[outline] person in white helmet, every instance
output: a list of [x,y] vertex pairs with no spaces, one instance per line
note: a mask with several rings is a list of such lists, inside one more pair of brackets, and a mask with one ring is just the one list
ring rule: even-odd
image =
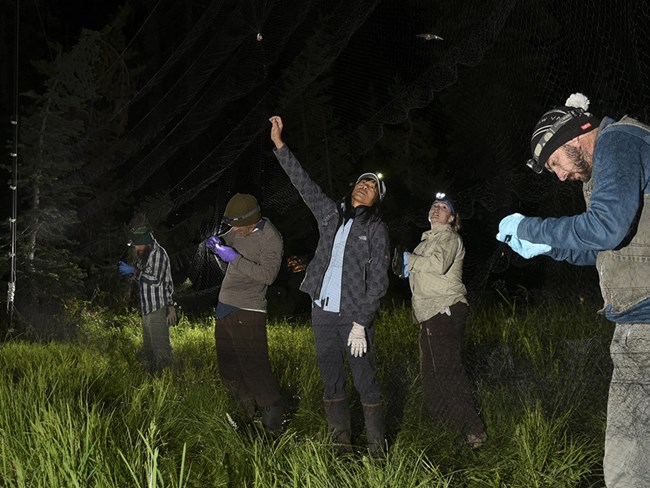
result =
[[300,289],[309,295],[312,301],[312,323],[315,340],[317,360],[324,386],[324,407],[332,437],[342,453],[351,451],[351,422],[346,390],[345,358],[352,369],[354,385],[359,393],[363,409],[369,453],[374,457],[383,457],[385,453],[383,406],[378,382],[375,375],[374,318],[380,303],[388,288],[388,270],[390,263],[388,232],[385,224],[378,215],[378,208],[386,193],[386,186],[376,173],[365,173],[360,175],[350,193],[341,201],[336,201],[325,195],[321,189],[307,174],[282,139],[283,122],[279,116],[272,116],[271,138],[275,146],[274,154],[318,222],[319,239],[314,257],[309,264]]

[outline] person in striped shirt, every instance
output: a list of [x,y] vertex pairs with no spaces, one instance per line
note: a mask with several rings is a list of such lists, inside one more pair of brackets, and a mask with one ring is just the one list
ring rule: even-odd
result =
[[145,367],[152,373],[171,365],[173,359],[169,333],[169,327],[176,324],[177,319],[173,297],[173,284],[169,258],[165,250],[155,239],[149,227],[140,227],[133,230],[129,244],[134,247],[137,257],[135,265],[130,265],[122,261],[119,262],[119,270],[121,275],[128,276],[138,284],[140,309],[142,320]]

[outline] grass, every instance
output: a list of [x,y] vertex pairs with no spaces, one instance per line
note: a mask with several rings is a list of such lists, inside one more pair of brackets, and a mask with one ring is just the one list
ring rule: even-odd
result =
[[460,434],[430,421],[422,400],[417,351],[418,326],[411,321],[409,309],[382,310],[376,324],[378,371],[386,407],[389,454],[385,461],[374,461],[364,454],[361,409],[355,392],[350,389],[357,454],[342,458],[336,457],[329,442],[321,404],[321,388],[310,325],[278,321],[268,327],[271,360],[290,406],[284,435],[274,440],[263,435],[259,422],[246,426],[218,378],[214,348],[213,321],[209,318],[190,322],[186,317],[171,331],[176,365],[159,376],[149,376],[137,360],[141,339],[139,318],[132,315],[117,316],[100,311],[82,310],[79,340],[73,343],[30,343],[12,339],[0,348],[0,486],[5,487],[389,487],[602,487],[601,465],[609,368],[608,346],[612,327],[588,306],[579,304],[574,308],[505,305],[473,310],[466,333],[466,362],[476,388],[476,397],[490,437],[486,447],[476,452],[465,445]]

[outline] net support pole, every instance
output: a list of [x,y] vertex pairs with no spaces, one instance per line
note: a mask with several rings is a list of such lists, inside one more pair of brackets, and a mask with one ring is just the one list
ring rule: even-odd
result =
[[12,177],[10,185],[12,206],[12,212],[9,220],[10,234],[10,256],[11,260],[10,279],[8,283],[7,298],[7,311],[9,315],[9,323],[10,329],[13,325],[14,303],[17,273],[16,258],[16,252],[17,198],[17,190],[18,180],[17,176],[18,158],[18,95],[19,91],[18,84],[19,58],[19,31],[20,9],[20,0],[16,0],[15,48],[14,90],[14,114],[11,121],[13,136],[13,147],[10,154],[12,161]]

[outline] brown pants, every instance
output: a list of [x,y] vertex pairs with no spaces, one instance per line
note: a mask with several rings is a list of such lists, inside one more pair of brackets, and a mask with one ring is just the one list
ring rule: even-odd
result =
[[420,348],[420,366],[427,408],[434,421],[440,420],[460,429],[465,434],[480,434],[484,432],[484,425],[474,408],[471,387],[462,363],[463,336],[469,307],[461,302],[450,307],[452,316],[443,313],[434,316],[421,324],[419,344]]
[[224,382],[240,400],[245,401],[254,400],[259,407],[263,407],[272,405],[281,398],[278,382],[273,373],[268,354],[268,348],[266,328],[266,313],[240,310],[228,315],[221,319],[217,319],[215,329],[215,337],[217,362],[221,378]]

